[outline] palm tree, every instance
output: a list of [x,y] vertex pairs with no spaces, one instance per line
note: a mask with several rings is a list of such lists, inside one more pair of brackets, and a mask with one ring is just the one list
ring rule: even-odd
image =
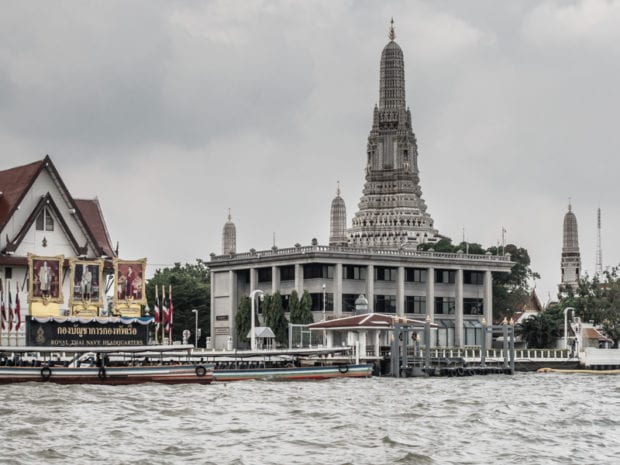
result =
[[543,313],[532,316],[516,326],[516,333],[521,336],[524,341],[526,341],[528,347],[533,348],[547,348],[551,347],[557,334],[557,323],[554,319]]

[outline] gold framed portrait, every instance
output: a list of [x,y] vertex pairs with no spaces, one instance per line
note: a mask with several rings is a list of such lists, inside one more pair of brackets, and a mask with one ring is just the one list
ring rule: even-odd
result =
[[126,308],[130,308],[146,304],[146,282],[145,278],[146,268],[146,258],[136,260],[125,260],[113,259],[114,275],[114,309]]
[[28,288],[28,303],[40,302],[46,305],[49,303],[63,303],[62,280],[64,259],[64,255],[52,256],[39,256],[29,253],[28,256],[29,283]]
[[89,260],[70,259],[70,292],[69,303],[74,313],[93,313],[96,315],[99,307],[103,306],[103,295],[105,291],[105,285],[103,281],[103,271],[104,263],[103,259]]

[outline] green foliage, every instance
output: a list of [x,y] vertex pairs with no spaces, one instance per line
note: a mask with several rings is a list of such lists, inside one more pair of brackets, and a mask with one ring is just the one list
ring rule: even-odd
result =
[[568,307],[575,308],[575,316],[586,322],[592,321],[596,325],[600,325],[607,336],[613,340],[616,348],[620,339],[620,280],[617,267],[603,273],[600,277],[596,276],[592,278],[586,276],[580,280],[578,289],[567,288],[559,295],[560,299],[557,307],[562,310]]
[[299,324],[300,317],[301,315],[301,311],[300,302],[298,294],[296,290],[292,290],[289,299],[289,312],[290,322],[293,324]]
[[240,300],[235,318],[235,330],[237,338],[236,344],[237,348],[241,343],[246,343],[251,340],[247,336],[251,329],[251,302],[249,297],[245,296],[240,299]]
[[265,326],[270,327],[276,336],[276,342],[281,345],[288,345],[288,322],[285,317],[280,293],[276,291],[269,299],[265,298],[265,304],[263,312],[263,317],[265,322]]
[[306,325],[314,322],[314,318],[312,312],[312,300],[310,295],[308,291],[304,290],[301,300],[300,305],[300,315],[297,323]]
[[203,337],[209,334],[210,330],[210,275],[206,264],[198,258],[195,264],[185,264],[175,263],[173,268],[156,269],[155,275],[146,283],[146,292],[149,309],[154,309],[155,291],[155,285],[159,290],[159,295],[161,300],[161,290],[163,285],[167,296],[171,285],[174,311],[172,335],[174,340],[181,340],[183,330],[188,329],[192,332],[192,337],[189,342],[193,343],[195,323],[195,315],[191,310],[198,309],[198,327],[202,329]]
[[560,324],[555,315],[544,312],[533,316],[525,320],[515,328],[516,334],[521,336],[524,341],[526,341],[529,348],[549,348],[553,346],[556,337],[560,336],[559,328]]

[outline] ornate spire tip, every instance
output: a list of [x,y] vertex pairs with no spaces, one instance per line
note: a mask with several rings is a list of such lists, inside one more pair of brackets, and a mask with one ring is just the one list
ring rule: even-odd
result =
[[394,21],[392,17],[390,24],[389,39],[393,42],[396,37],[394,27]]

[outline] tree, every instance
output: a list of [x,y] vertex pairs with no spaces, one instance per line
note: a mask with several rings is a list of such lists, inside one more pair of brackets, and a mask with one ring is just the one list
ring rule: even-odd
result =
[[559,322],[556,315],[545,312],[530,317],[526,319],[515,328],[515,333],[521,336],[524,341],[526,341],[529,348],[547,348],[552,347],[556,339],[559,335]]
[[599,325],[606,335],[614,341],[614,346],[617,347],[620,339],[620,279],[618,275],[618,268],[614,267],[600,275],[591,278],[587,275],[579,281],[577,289],[566,288],[560,293],[558,307],[562,311],[569,306],[575,309],[575,316],[586,322],[592,321],[595,325]]
[[312,312],[312,300],[310,295],[308,291],[304,290],[300,303],[300,315],[297,324],[302,324],[306,325],[314,322],[314,318]]
[[266,327],[270,327],[276,336],[276,343],[284,345],[288,344],[288,322],[284,314],[280,292],[275,292],[269,300],[269,307],[266,306],[263,315]]
[[198,327],[202,329],[204,336],[210,333],[210,275],[206,264],[198,258],[195,264],[186,263],[184,266],[176,262],[172,268],[157,269],[153,277],[146,283],[146,292],[149,309],[154,309],[155,285],[159,290],[159,294],[161,299],[161,288],[164,287],[167,295],[171,286],[174,310],[172,334],[172,340],[181,340],[183,330],[188,329],[192,332],[192,337],[189,342],[194,342],[195,314],[191,311],[194,309],[198,310]]
[[292,290],[289,299],[289,319],[291,324],[298,324],[300,316],[300,310],[301,310],[299,297],[296,290]]
[[235,318],[235,330],[237,339],[236,343],[236,347],[240,347],[241,343],[246,343],[250,341],[250,337],[247,337],[251,329],[251,302],[249,296],[243,296],[240,300]]
[[510,254],[511,261],[516,262],[511,269],[510,273],[493,273],[493,316],[495,321],[500,321],[505,317],[512,317],[519,306],[527,302],[530,292],[529,280],[541,278],[537,273],[531,270],[530,265],[531,261],[527,249],[522,248],[509,244],[502,248],[494,247],[487,248],[487,252],[497,256],[500,252]]

